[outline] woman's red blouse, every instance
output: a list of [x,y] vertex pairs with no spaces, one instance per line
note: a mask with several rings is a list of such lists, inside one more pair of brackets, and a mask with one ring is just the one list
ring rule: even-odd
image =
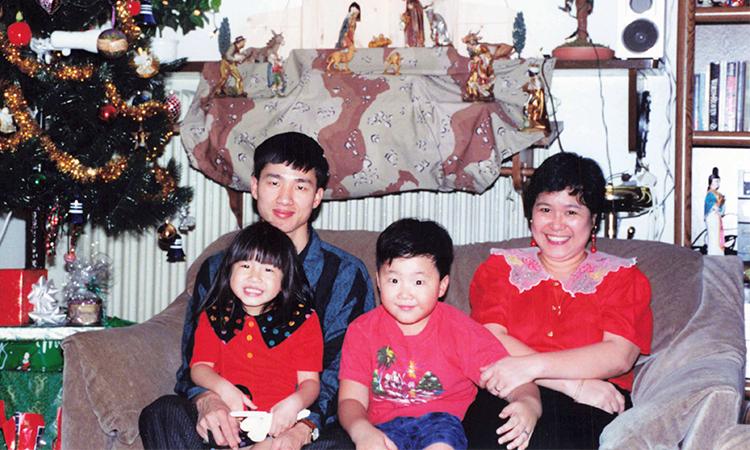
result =
[[[538,248],[493,250],[493,254],[476,269],[470,288],[471,316],[481,324],[495,323],[504,326],[510,335],[539,352],[564,350],[601,342],[605,331],[625,338],[640,348],[641,354],[649,354],[653,328],[650,304],[651,291],[649,281],[635,265],[635,260],[629,260],[602,253],[588,254],[587,258],[564,283],[554,280],[544,269],[538,257]],[[633,370],[628,373],[608,380],[627,390],[632,390]]]

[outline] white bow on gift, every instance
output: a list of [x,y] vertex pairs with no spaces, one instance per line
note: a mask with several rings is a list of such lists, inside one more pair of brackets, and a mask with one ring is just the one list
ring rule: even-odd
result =
[[[255,442],[261,442],[266,438],[270,430],[273,416],[272,413],[261,411],[234,411],[229,414],[234,417],[245,417],[240,423],[240,429],[246,432],[251,440]],[[297,414],[297,421],[307,418],[310,414],[309,409],[303,409]]]

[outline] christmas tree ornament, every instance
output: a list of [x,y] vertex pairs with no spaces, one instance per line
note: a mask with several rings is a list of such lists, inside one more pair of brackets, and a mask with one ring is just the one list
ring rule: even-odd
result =
[[54,257],[56,253],[57,240],[60,222],[60,209],[59,204],[55,202],[47,215],[45,230],[45,248],[47,257]]
[[138,91],[133,97],[131,101],[131,106],[137,106],[145,104],[150,101],[151,101],[152,97],[151,93],[148,91]]
[[96,253],[87,258],[77,259],[65,267],[68,274],[68,280],[63,289],[64,297],[67,301],[68,313],[68,324],[83,326],[96,325],[101,322],[103,310],[103,301],[108,291],[112,265],[109,257],[102,253]]
[[178,96],[174,91],[170,91],[165,100],[165,104],[167,108],[167,113],[169,118],[173,123],[177,122],[181,114],[181,102]]
[[158,244],[159,248],[163,250],[167,250],[174,241],[177,235],[177,231],[175,227],[168,221],[158,227],[157,232]]
[[116,118],[118,114],[117,110],[112,104],[108,103],[101,106],[99,112],[99,119],[106,123],[110,122]]
[[85,219],[83,207],[82,203],[76,199],[70,203],[69,214],[69,222],[73,225],[82,225],[85,223]]
[[134,149],[143,149],[148,147],[147,141],[150,134],[142,128],[138,131],[133,133],[135,144]]
[[128,43],[126,35],[122,31],[113,28],[104,31],[99,34],[97,41],[97,46],[98,52],[107,58],[114,59],[121,57],[128,51]]
[[181,262],[185,261],[185,254],[183,250],[183,242],[182,237],[177,233],[174,240],[170,246],[167,255],[167,262]]
[[55,14],[61,5],[63,0],[38,0],[39,5],[50,15]]
[[138,76],[142,78],[151,78],[159,72],[159,61],[152,53],[150,49],[146,49],[139,47],[130,64],[133,68]]
[[40,172],[36,172],[29,177],[29,181],[33,189],[38,192],[42,190],[46,183],[47,178],[45,174]]
[[141,8],[142,6],[140,1],[136,0],[128,0],[126,3],[126,9],[131,16],[134,17],[140,14],[141,12]]
[[150,0],[143,0],[141,3],[141,7],[139,19],[144,25],[153,26],[157,24],[157,23],[153,15],[153,8]]
[[13,116],[8,107],[4,107],[0,112],[0,132],[6,134],[15,133],[17,129],[14,123]]
[[196,225],[196,218],[190,215],[189,205],[186,205],[180,208],[179,214],[179,218],[178,227],[179,231],[185,233],[194,229]]
[[11,44],[15,46],[26,46],[30,43],[32,35],[31,29],[27,22],[23,21],[23,15],[20,10],[16,16],[16,22],[8,26],[7,31],[8,39]]
[[74,249],[69,249],[69,251],[63,256],[64,260],[67,264],[71,264],[75,262],[77,260],[77,256]]
[[32,290],[28,295],[29,303],[34,306],[34,310],[29,313],[29,317],[33,320],[35,325],[39,326],[52,325],[62,325],[66,319],[66,314],[63,312],[60,304],[55,296],[60,291],[54,287],[54,281],[45,279],[44,275],[32,286]]

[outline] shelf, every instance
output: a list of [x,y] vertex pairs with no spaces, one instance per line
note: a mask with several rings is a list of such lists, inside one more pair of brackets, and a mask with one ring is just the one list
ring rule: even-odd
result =
[[600,67],[602,69],[633,69],[637,70],[657,68],[659,60],[649,59],[615,59],[598,61],[596,60],[560,60],[558,59],[555,64],[555,69],[596,69]]
[[695,24],[715,24],[738,23],[743,23],[750,22],[750,7],[737,7],[733,8],[729,7],[695,7]]
[[720,132],[696,131],[693,135],[693,146],[698,147],[750,147],[750,132]]

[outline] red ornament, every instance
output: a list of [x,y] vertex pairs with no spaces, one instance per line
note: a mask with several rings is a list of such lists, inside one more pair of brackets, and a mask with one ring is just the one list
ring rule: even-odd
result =
[[131,0],[126,3],[126,8],[131,17],[134,17],[140,14],[141,9],[141,5],[140,1],[136,0]]
[[105,122],[110,122],[116,118],[118,114],[117,109],[111,104],[108,103],[100,107],[99,114],[99,119]]
[[12,45],[19,46],[27,46],[30,42],[32,35],[31,29],[29,25],[24,21],[18,21],[8,26],[7,31],[9,41]]
[[165,103],[170,121],[175,122],[179,119],[181,112],[181,102],[178,96],[174,92],[170,92],[166,99],[165,98]]

